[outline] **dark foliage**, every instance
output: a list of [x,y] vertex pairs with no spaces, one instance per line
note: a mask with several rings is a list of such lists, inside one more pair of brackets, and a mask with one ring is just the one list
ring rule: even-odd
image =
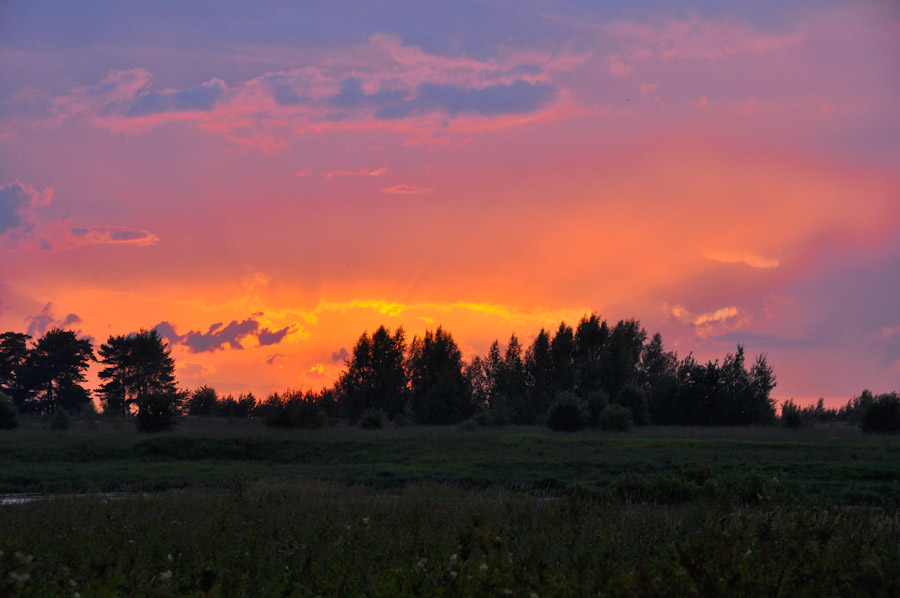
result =
[[359,424],[362,429],[380,429],[384,427],[386,416],[384,412],[378,409],[368,409],[359,417]]
[[85,380],[84,372],[94,357],[91,342],[86,339],[78,339],[75,332],[54,328],[41,337],[29,353],[26,362],[26,369],[32,374],[34,410],[48,414],[53,413],[58,407],[77,412],[85,402],[90,401],[90,395],[81,385]]
[[782,425],[788,428],[797,429],[803,427],[804,421],[803,410],[794,403],[792,399],[782,402],[781,418]]
[[213,416],[218,414],[219,408],[219,401],[217,392],[211,387],[205,385],[192,392],[185,403],[184,408],[187,414],[193,416]]
[[176,394],[171,392],[151,392],[137,397],[136,402],[137,410],[135,414],[135,423],[138,430],[142,432],[157,432],[169,430],[174,426],[176,416],[178,412],[178,398]]
[[18,426],[18,410],[12,398],[7,394],[3,392],[0,392],[0,430],[13,429]]
[[631,410],[621,405],[607,405],[601,412],[598,419],[598,424],[601,429],[607,431],[617,431],[624,432],[630,430],[633,424],[632,414]]
[[314,393],[288,389],[282,394],[274,393],[267,397],[265,403],[267,410],[266,424],[274,427],[291,428],[320,428],[324,423],[324,415],[318,403],[318,398]]
[[407,399],[407,380],[404,364],[406,347],[405,334],[402,327],[397,329],[393,335],[382,325],[370,337],[366,331],[360,336],[346,364],[348,369],[342,374],[335,387],[343,416],[354,422],[367,410],[372,408],[384,410],[391,419],[402,412]]
[[585,428],[590,424],[590,414],[584,402],[577,394],[570,392],[564,392],[558,394],[550,406],[547,413],[547,424],[552,430],[572,432]]
[[136,333],[122,336],[110,336],[106,343],[102,345],[98,351],[103,368],[98,377],[105,382],[100,387],[99,394],[106,414],[126,415],[130,413],[138,397],[150,393],[170,393],[175,391],[174,374],[174,362],[168,349],[156,330],[142,330]]
[[862,431],[869,432],[886,433],[891,434],[900,432],[900,395],[895,392],[888,394],[881,394],[874,397],[872,401],[863,414],[862,421]]

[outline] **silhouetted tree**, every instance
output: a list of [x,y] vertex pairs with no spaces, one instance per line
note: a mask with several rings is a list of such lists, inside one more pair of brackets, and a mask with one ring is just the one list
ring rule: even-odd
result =
[[219,409],[219,402],[218,395],[214,388],[205,385],[193,391],[187,399],[184,408],[188,415],[195,416],[216,416]]
[[[605,387],[610,396],[615,397],[628,384],[638,383],[638,370],[643,349],[646,338],[646,332],[640,325],[639,321],[635,319],[619,321],[609,334],[606,358],[602,368]],[[642,423],[636,418],[634,423]]]
[[579,395],[585,397],[588,393],[602,388],[613,394],[604,383],[604,363],[608,358],[608,352],[609,330],[607,324],[597,314],[593,313],[589,316],[584,316],[579,323],[575,331],[574,340],[574,358],[576,378],[576,388]]
[[9,396],[19,411],[24,410],[33,392],[34,381],[34,372],[29,367],[27,342],[31,337],[27,334],[12,332],[6,332],[0,335],[0,390]]
[[76,332],[54,328],[41,337],[28,355],[27,366],[34,369],[35,377],[36,400],[39,410],[49,414],[54,412],[58,407],[76,411],[85,403],[90,401],[90,395],[80,384],[85,381],[84,372],[94,357],[91,342],[86,339],[77,339]]
[[639,381],[647,396],[650,419],[652,423],[663,424],[676,423],[678,417],[677,413],[678,407],[676,403],[677,387],[677,369],[678,361],[675,352],[665,352],[661,335],[657,332],[645,346],[642,355],[638,373]]
[[505,351],[502,368],[503,376],[503,391],[507,397],[512,411],[512,418],[515,423],[529,423],[533,421],[530,412],[525,366],[522,356],[522,348],[514,332],[510,338]]
[[470,416],[474,411],[474,407],[464,374],[461,353],[449,332],[445,332],[441,326],[433,332],[428,330],[422,338],[415,337],[410,345],[407,366],[409,374],[411,403],[416,420],[420,423],[435,424],[446,424],[457,423]]
[[239,419],[246,419],[251,417],[256,406],[256,400],[252,393],[242,394],[236,399],[231,395],[224,397],[220,402],[218,408],[218,415],[225,417]]
[[364,332],[357,341],[350,358],[346,362],[347,370],[342,373],[336,385],[338,400],[351,421],[355,422],[364,411],[371,408],[382,409],[392,418],[403,412],[407,398],[407,377],[404,369],[405,335],[403,328],[399,327],[393,335],[384,326],[380,326],[371,336]]
[[142,432],[158,432],[171,429],[174,425],[178,409],[179,398],[175,392],[150,391],[140,394],[135,401],[136,410],[135,417],[135,423],[138,430]]
[[523,420],[527,423],[535,423],[544,416],[553,398],[556,386],[554,378],[554,366],[550,335],[542,328],[527,352],[525,358],[525,369],[529,400],[523,415]]
[[266,425],[288,428],[318,428],[324,424],[325,418],[319,402],[320,397],[310,391],[303,392],[299,390],[287,389],[281,395],[273,393],[267,397],[265,404],[269,407],[266,419]]
[[152,393],[170,394],[175,392],[174,371],[174,362],[166,345],[156,330],[141,330],[130,335],[110,336],[107,342],[101,346],[98,352],[104,367],[99,374],[99,378],[104,381],[99,390],[105,412],[125,415],[129,414],[138,397]]
[[751,399],[749,403],[750,416],[748,423],[757,424],[769,424],[775,422],[775,400],[771,396],[771,391],[776,387],[776,379],[773,368],[768,364],[766,354],[761,354],[757,358],[750,371],[750,393]]
[[562,321],[551,342],[551,355],[553,366],[554,394],[574,390],[576,383],[575,356],[575,345],[573,329]]

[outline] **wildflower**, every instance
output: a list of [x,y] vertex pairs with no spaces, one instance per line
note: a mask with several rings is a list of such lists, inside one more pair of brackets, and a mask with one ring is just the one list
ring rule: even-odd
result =
[[166,570],[159,575],[160,582],[165,584],[171,582],[172,577],[172,573],[171,570]]
[[364,517],[363,516],[362,521],[365,526],[368,526],[370,521],[370,518],[368,517]]
[[456,571],[450,571],[450,575],[452,578],[456,578],[458,574],[457,573]]
[[456,553],[455,553],[450,556],[450,561],[452,562],[456,562],[458,557]]
[[168,563],[169,562],[173,562],[173,557],[170,552],[167,556]]
[[427,558],[420,558],[416,565],[418,568],[423,569],[425,566],[427,562]]
[[479,566],[479,570],[481,571],[485,571],[488,569],[488,565],[484,562],[482,562]]
[[532,592],[529,594],[529,598],[539,598],[539,596],[536,592]]
[[10,572],[9,576],[12,581],[17,587],[21,587],[24,583],[30,579],[30,573],[26,573]]

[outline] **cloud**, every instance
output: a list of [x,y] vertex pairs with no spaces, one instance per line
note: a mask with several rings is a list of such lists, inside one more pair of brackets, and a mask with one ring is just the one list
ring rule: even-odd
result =
[[675,305],[668,310],[677,320],[692,327],[695,335],[700,339],[717,338],[734,331],[742,329],[753,319],[747,311],[737,306],[725,306],[698,314],[693,314],[683,306]]
[[341,347],[339,351],[332,353],[331,358],[332,362],[342,362],[349,358],[349,353],[345,347]]
[[780,261],[775,258],[770,258],[753,253],[747,252],[713,252],[702,255],[705,258],[723,263],[736,264],[742,264],[759,269],[774,269],[779,267]]
[[435,190],[431,188],[416,187],[405,184],[398,184],[393,186],[381,189],[381,192],[392,194],[409,195],[414,195],[427,194],[432,192]]
[[257,318],[263,314],[258,313],[242,321],[233,320],[227,326],[220,322],[211,325],[206,332],[193,330],[183,334],[178,334],[174,325],[167,321],[161,322],[154,327],[161,336],[168,341],[170,345],[180,345],[185,347],[192,353],[214,352],[218,350],[224,350],[226,346],[236,350],[244,349],[244,342],[248,339],[255,339],[260,347],[275,345],[283,341],[285,337],[293,332],[295,327],[289,326],[274,331],[268,328],[261,328]]
[[336,177],[359,176],[381,176],[388,171],[388,167],[384,166],[376,169],[346,170],[342,170],[326,171],[324,174],[325,178],[330,179]]
[[101,245],[105,244],[146,246],[159,242],[158,237],[150,232],[121,226],[70,227],[68,220],[41,220],[37,208],[49,205],[54,198],[54,187],[46,187],[42,192],[17,180],[0,188],[0,235],[6,236],[6,244],[9,248],[43,251],[64,251],[80,246]]
[[643,59],[655,56],[665,59],[683,59],[716,60],[739,54],[764,55],[791,47],[804,39],[805,35],[801,33],[777,34],[771,35],[760,32],[751,27],[724,19],[704,18],[695,15],[687,19],[665,19],[650,23],[628,22],[622,21],[603,26],[603,31],[612,38],[625,42],[626,47],[632,48],[632,57]]
[[404,45],[396,35],[375,35],[365,44],[339,54],[327,62],[302,66],[291,70],[269,72],[230,86],[218,78],[180,89],[154,89],[150,72],[142,68],[112,71],[98,83],[76,87],[53,100],[51,112],[58,124],[70,119],[82,119],[96,126],[127,134],[139,134],[170,122],[181,122],[227,138],[243,146],[273,151],[290,147],[285,136],[333,130],[358,130],[387,129],[422,135],[446,128],[456,119],[475,116],[494,122],[492,126],[514,126],[524,121],[501,119],[505,116],[543,113],[559,103],[562,89],[551,79],[587,58],[530,51],[519,55],[508,51],[485,60],[429,54],[416,46]]
[[278,358],[285,357],[285,354],[281,353],[277,353],[267,356],[266,361],[267,365],[274,365],[274,363]]
[[272,345],[280,343],[283,339],[290,331],[291,326],[287,326],[282,329],[277,331],[272,331],[267,328],[260,330],[257,336],[260,345],[263,346]]
[[52,303],[48,302],[38,314],[26,318],[26,322],[28,323],[27,334],[35,338],[42,336],[48,331],[54,328],[58,328],[67,329],[82,323],[82,318],[76,314],[70,313],[61,320],[54,317],[52,313]]
[[132,229],[125,227],[100,226],[87,228],[76,228],[70,229],[77,245],[122,244],[129,244],[141,246],[153,245],[159,241],[157,236],[147,231]]
[[241,342],[244,338],[257,332],[259,325],[253,318],[238,322],[234,320],[224,327],[222,323],[218,323],[211,325],[206,333],[195,331],[188,332],[182,342],[192,353],[209,352],[224,349],[225,345],[229,345],[232,349],[243,350]]
[[46,187],[43,191],[39,191],[29,185],[24,184],[17,180],[0,187],[0,235],[15,229],[25,229],[32,225],[34,217],[34,212],[37,207],[48,205],[52,200],[54,193],[54,187]]
[[467,88],[444,84],[424,83],[418,86],[416,96],[410,99],[386,104],[375,111],[375,118],[382,120],[392,120],[433,112],[441,112],[454,119],[461,114],[474,114],[484,116],[492,116],[533,112],[550,102],[556,94],[556,87],[545,83],[532,83],[522,80],[517,80],[507,84],[499,84],[478,88]]
[[616,56],[611,56],[608,58],[609,64],[609,70],[610,74],[620,77],[633,73],[635,69],[622,61],[620,57]]

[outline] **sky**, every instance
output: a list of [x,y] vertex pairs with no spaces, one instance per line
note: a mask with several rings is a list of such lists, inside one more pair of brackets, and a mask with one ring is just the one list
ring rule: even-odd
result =
[[54,326],[76,330],[99,345],[109,337],[155,327],[168,340],[180,387],[214,386],[221,394],[330,386],[362,331],[403,325],[409,339],[439,325],[452,332],[467,359],[515,333],[527,344],[541,330],[596,312],[611,322],[635,317],[681,356],[720,360],[741,342],[751,357],[764,352],[778,377],[775,398],[840,404],[866,387],[882,393],[900,389],[900,9],[896,2],[604,2],[535,0],[435,2],[93,2],[0,1],[0,329],[39,336]]

